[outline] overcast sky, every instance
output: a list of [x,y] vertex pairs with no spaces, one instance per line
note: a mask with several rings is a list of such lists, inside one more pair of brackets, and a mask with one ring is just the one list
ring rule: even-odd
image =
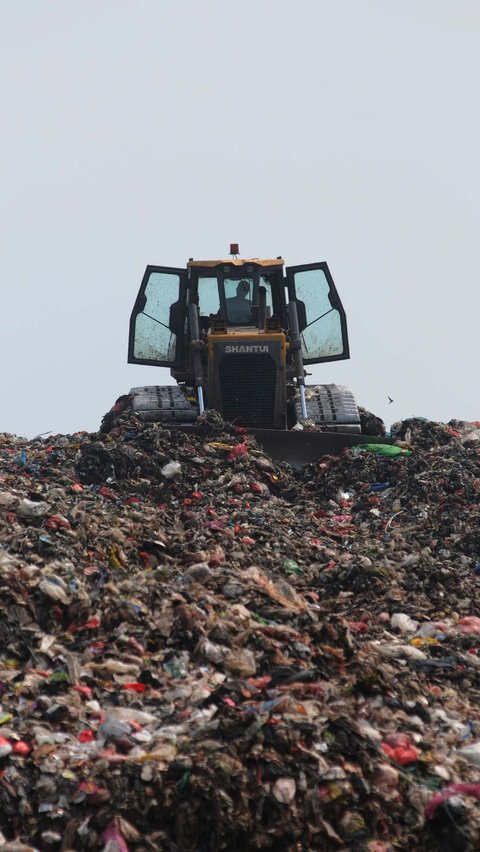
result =
[[242,256],[284,256],[288,265],[327,260],[347,312],[351,360],[315,367],[313,381],[347,383],[360,403],[390,422],[416,414],[437,420],[480,419],[479,386],[480,50],[480,5],[477,0],[232,0],[0,0],[0,173],[2,306],[0,324],[1,393],[0,430],[30,437],[42,432],[95,431],[116,397],[136,385],[169,383],[169,371],[126,364],[128,320],[146,264],[184,266],[188,259],[225,257],[231,241],[239,242]]

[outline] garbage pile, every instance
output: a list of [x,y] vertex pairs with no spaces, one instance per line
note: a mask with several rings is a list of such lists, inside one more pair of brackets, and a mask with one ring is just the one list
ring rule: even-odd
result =
[[480,431],[477,424],[406,421],[396,426],[397,445],[369,445],[319,460],[297,472],[266,457],[253,439],[210,414],[204,418],[204,433],[196,436],[141,423],[127,410],[108,434],[77,434],[30,441],[0,433],[0,852],[71,850],[208,852],[212,850],[357,850],[361,852],[404,850],[472,850],[480,848]]

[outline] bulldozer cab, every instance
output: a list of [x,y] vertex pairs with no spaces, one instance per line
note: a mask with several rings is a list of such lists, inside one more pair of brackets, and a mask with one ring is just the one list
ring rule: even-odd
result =
[[229,328],[254,326],[258,325],[258,313],[261,288],[265,289],[267,316],[271,316],[274,312],[281,317],[285,312],[285,300],[283,292],[282,263],[278,261],[254,262],[237,264],[233,262],[220,263],[210,267],[204,262],[190,261],[188,268],[191,299],[197,303],[200,321],[200,327],[206,330],[209,326],[210,317],[216,317],[223,320]]
[[197,304],[200,332],[204,334],[217,322],[217,328],[236,333],[258,330],[262,303],[264,312],[264,330],[273,329],[289,332],[288,302],[296,302],[303,362],[309,364],[349,358],[349,351],[345,313],[327,265],[323,262],[285,268],[282,258],[262,260],[190,261],[185,269],[155,266],[147,266],[132,313],[130,323],[128,362],[168,367],[175,379],[184,380],[189,369],[191,342],[188,318],[188,303]]

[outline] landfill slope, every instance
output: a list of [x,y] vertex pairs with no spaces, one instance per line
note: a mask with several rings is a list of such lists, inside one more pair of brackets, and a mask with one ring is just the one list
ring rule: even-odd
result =
[[478,424],[407,421],[397,427],[399,446],[346,451],[341,457],[326,457],[298,472],[270,460],[249,436],[211,415],[204,418],[204,434],[195,436],[143,424],[126,411],[108,435],[81,433],[31,441],[0,433],[0,852],[71,850],[202,852],[229,850],[392,852],[396,850],[474,850],[480,848],[480,457]]

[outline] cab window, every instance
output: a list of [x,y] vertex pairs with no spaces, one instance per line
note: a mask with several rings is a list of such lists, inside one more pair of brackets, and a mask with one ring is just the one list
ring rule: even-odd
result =
[[253,300],[253,288],[254,284],[253,279],[245,277],[240,279],[224,278],[224,285],[226,312],[227,322],[234,325],[239,324],[253,324],[253,318],[252,310]]
[[220,310],[220,303],[217,276],[199,276],[198,281],[198,306],[199,314],[204,317],[208,317],[211,315],[217,315]]
[[305,313],[305,322],[301,324],[301,333],[302,353],[305,360],[327,360],[345,357],[347,352],[346,339],[340,311],[337,306],[338,300],[322,268],[312,268],[294,271],[295,298],[304,305]]
[[163,272],[151,272],[144,290],[143,305],[134,318],[133,341],[133,355],[134,359],[174,363],[176,354],[176,336],[169,327],[170,306],[178,300],[179,292],[179,274]]

